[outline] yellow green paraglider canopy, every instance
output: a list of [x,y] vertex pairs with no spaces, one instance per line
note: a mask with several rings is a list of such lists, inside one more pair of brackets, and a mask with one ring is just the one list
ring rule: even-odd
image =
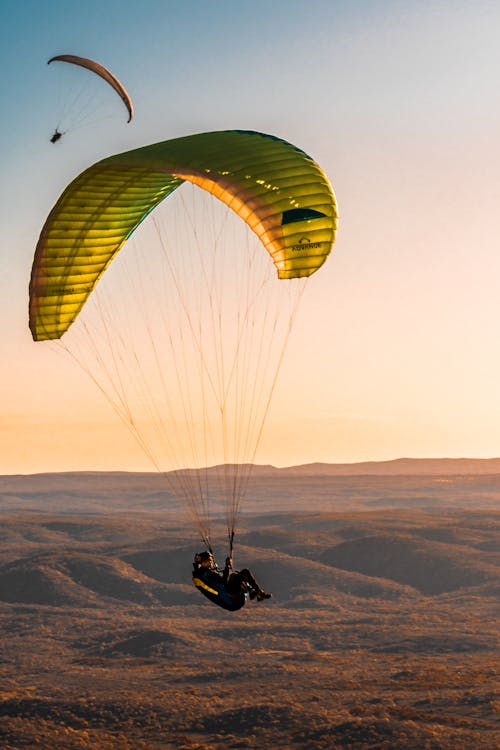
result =
[[235,211],[257,235],[271,257],[280,279],[310,276],[324,263],[334,243],[337,225],[337,207],[330,184],[319,166],[303,151],[278,138],[250,131],[233,130],[198,134],[154,144],[104,159],[84,171],[65,190],[52,210],[42,230],[36,250],[30,285],[30,326],[34,340],[59,339],[74,321],[103,272],[128,238],[151,211],[184,181],[188,181],[211,193]]

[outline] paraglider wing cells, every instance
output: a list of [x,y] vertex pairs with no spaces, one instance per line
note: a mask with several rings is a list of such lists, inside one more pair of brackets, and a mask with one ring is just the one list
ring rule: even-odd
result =
[[[155,207],[185,181],[196,184],[225,203],[241,217],[259,238],[272,259],[280,279],[311,276],[324,262],[332,249],[337,227],[337,208],[331,186],[319,166],[304,152],[283,140],[251,131],[221,131],[188,136],[155,144],[104,159],[83,172],[67,187],[48,216],[37,245],[30,283],[30,326],[34,340],[59,339],[75,320],[97,282],[113,258],[134,231]],[[74,56],[61,56],[53,59],[74,58]]]

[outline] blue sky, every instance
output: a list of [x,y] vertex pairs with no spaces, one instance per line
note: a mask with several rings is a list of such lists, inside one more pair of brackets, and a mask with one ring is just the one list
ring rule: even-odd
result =
[[[85,167],[106,155],[188,133],[237,127],[277,134],[311,153],[331,179],[340,204],[341,222],[335,255],[322,274],[304,310],[304,322],[314,316],[328,323],[326,337],[310,340],[306,323],[298,329],[283,377],[293,382],[293,366],[308,353],[316,396],[305,396],[294,423],[279,423],[286,406],[277,399],[275,430],[307,430],[312,447],[302,460],[347,460],[413,455],[498,455],[500,448],[499,414],[498,279],[500,270],[497,233],[500,144],[500,5],[492,2],[384,0],[338,2],[334,0],[230,2],[146,0],[140,3],[88,0],[83,4],[4,0],[0,30],[0,69],[2,168],[0,179],[0,217],[2,222],[0,316],[4,344],[0,410],[5,420],[0,439],[9,445],[12,424],[25,424],[25,452],[11,450],[0,471],[33,469],[33,423],[57,430],[57,417],[49,418],[50,405],[58,402],[67,413],[72,396],[63,397],[47,353],[39,353],[27,330],[27,286],[34,247],[45,217],[65,185]],[[48,141],[54,126],[56,92],[48,58],[63,51],[92,57],[107,65],[126,85],[135,103],[136,117],[130,126],[121,118],[69,135],[53,147]],[[315,425],[326,435],[322,452],[312,438]],[[58,468],[48,454],[35,465]],[[71,379],[70,370],[61,364],[61,378]],[[73,395],[86,387],[75,379]],[[270,451],[269,460],[288,462]],[[289,462],[301,460],[298,447]]]

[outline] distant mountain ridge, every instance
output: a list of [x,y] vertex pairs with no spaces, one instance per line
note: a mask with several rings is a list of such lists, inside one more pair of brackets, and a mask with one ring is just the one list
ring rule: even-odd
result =
[[[282,468],[265,465],[254,465],[245,494],[244,513],[304,511],[340,511],[411,507],[429,511],[438,508],[498,508],[500,504],[500,459],[402,459],[389,461],[346,464],[315,463]],[[90,471],[0,476],[0,513],[89,513],[106,514],[111,512],[160,513],[171,512],[180,518],[187,510],[181,498],[173,493],[168,477],[156,472],[94,472]],[[212,514],[225,514],[224,480],[231,479],[234,466],[214,466],[204,470],[186,469],[181,472],[184,477],[200,474],[210,490]]]
[[351,463],[315,463],[286,468],[279,470],[308,475],[337,475],[341,476],[350,475],[404,475],[409,476],[420,475],[424,476],[447,475],[460,475],[469,474],[473,475],[494,474],[500,474],[500,458],[399,458],[385,461],[374,461]]
[[[262,476],[343,476],[368,475],[373,476],[447,476],[500,474],[500,457],[496,458],[403,458],[389,460],[346,463],[335,463],[317,462],[284,467],[276,467],[272,465],[255,464],[252,471],[253,477]],[[155,477],[159,476],[156,472],[98,471],[46,472],[33,474],[10,474],[0,475],[1,488],[4,488],[9,479],[26,479],[44,477],[48,480],[52,479],[57,483],[59,477],[67,479],[80,477],[88,480],[94,477],[100,480],[107,476],[114,479],[125,478],[130,475],[139,475]],[[178,473],[190,473],[199,471],[215,474],[233,469],[235,465],[216,465],[201,470],[193,469],[181,469]]]

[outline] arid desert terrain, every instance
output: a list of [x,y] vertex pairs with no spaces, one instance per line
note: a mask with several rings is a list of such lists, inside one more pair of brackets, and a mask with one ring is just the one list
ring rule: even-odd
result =
[[[0,748],[174,750],[385,748],[444,750],[500,748],[500,461],[402,461],[350,466],[315,465],[285,469],[257,466],[240,522],[235,565],[250,567],[274,599],[229,614],[206,601],[190,583],[191,560],[200,545],[183,509],[166,493],[161,478],[153,474],[95,473],[0,477]],[[223,521],[215,521],[215,537],[224,540]],[[226,552],[222,544],[218,550],[222,562]]]

